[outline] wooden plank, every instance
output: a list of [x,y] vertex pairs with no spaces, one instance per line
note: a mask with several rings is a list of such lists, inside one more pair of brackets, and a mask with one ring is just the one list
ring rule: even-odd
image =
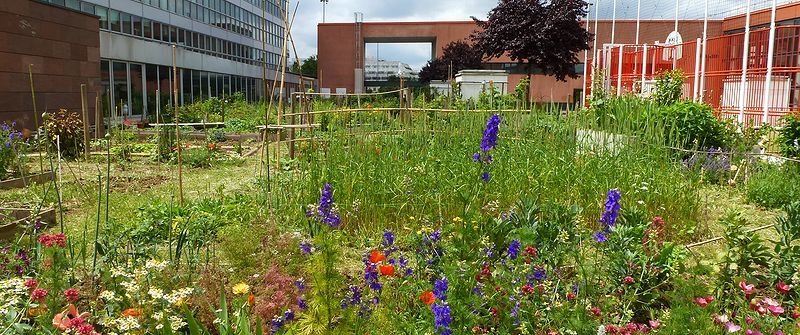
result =
[[4,190],[18,188],[22,188],[27,186],[32,183],[42,183],[53,180],[54,174],[52,171],[27,176],[8,180],[0,181],[0,190]]

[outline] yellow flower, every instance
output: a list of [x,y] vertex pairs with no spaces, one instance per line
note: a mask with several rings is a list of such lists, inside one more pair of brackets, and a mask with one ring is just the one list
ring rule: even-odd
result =
[[460,224],[464,222],[464,221],[461,217],[457,216],[452,219],[452,221],[456,224]]
[[250,289],[249,285],[245,283],[241,282],[233,286],[232,289],[233,293],[239,295],[249,293]]

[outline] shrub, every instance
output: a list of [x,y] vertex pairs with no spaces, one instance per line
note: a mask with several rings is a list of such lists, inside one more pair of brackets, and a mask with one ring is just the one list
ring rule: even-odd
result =
[[785,124],[780,131],[780,136],[779,138],[781,154],[787,157],[800,157],[800,113],[794,113],[784,117]]
[[678,102],[673,104],[665,106],[661,108],[659,114],[665,125],[665,130],[668,144],[679,146],[686,148],[724,148],[726,144],[726,130],[725,125],[714,116],[712,108],[708,105],[689,102]]
[[83,140],[83,122],[79,114],[65,109],[60,109],[59,111],[48,114],[45,122],[45,126],[51,146],[56,149],[57,141],[57,137],[60,144],[61,155],[66,158],[76,158],[83,149],[84,145]]
[[797,164],[787,163],[788,165],[782,167],[766,164],[761,164],[755,167],[755,171],[748,181],[747,186],[746,195],[749,202],[754,203],[767,208],[779,208],[790,204],[792,200],[800,199],[800,186],[797,182],[800,178],[800,168]]
[[24,164],[19,164],[20,151],[24,150],[25,147],[22,142],[22,133],[14,129],[15,123],[9,124],[4,123],[0,125],[0,179],[4,179],[11,176],[15,175],[15,168],[17,173],[22,171],[18,171],[20,167],[24,168]]
[[682,96],[683,85],[685,81],[685,77],[681,69],[674,69],[676,70],[666,71],[658,74],[655,85],[655,89],[652,96],[653,100],[658,104],[664,106],[669,106],[677,103],[681,100]]

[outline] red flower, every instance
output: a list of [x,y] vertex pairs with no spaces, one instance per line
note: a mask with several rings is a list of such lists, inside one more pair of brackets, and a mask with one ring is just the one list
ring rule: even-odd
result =
[[216,147],[214,143],[208,143],[208,145],[207,145],[209,149],[214,149]]
[[254,306],[255,302],[255,295],[251,294],[248,297],[248,305],[250,306]]
[[708,304],[709,303],[707,299],[702,297],[699,297],[694,299],[694,303],[701,307],[701,308],[705,308]]
[[189,148],[190,146],[190,144],[189,143],[185,143],[184,146],[185,148]]
[[377,250],[373,250],[370,255],[369,259],[370,263],[375,264],[376,264],[385,260],[386,259],[384,255],[378,251]]
[[776,284],[776,288],[780,293],[784,294],[788,294],[792,287],[792,285],[789,285],[781,281],[782,282],[780,282]]
[[535,258],[537,256],[538,250],[538,249],[532,246],[528,245],[529,246],[526,246],[523,252],[523,256]]
[[67,301],[72,302],[76,302],[79,298],[79,291],[74,288],[70,288],[64,291],[64,295]]
[[420,296],[420,300],[427,305],[431,305],[435,302],[436,298],[432,291],[423,291]]
[[121,312],[121,314],[124,316],[129,317],[139,317],[143,315],[142,310],[137,308],[129,308]]
[[569,292],[566,297],[568,298],[566,299],[570,301],[575,299],[576,297],[575,293]]
[[712,296],[706,296],[705,299],[708,303],[710,303],[714,301],[716,299]]
[[600,317],[602,314],[602,313],[599,307],[593,306],[595,307],[591,307],[589,310],[592,315],[596,317]]
[[39,237],[38,241],[47,247],[53,247],[55,244],[62,248],[66,247],[66,237],[62,232],[57,234],[44,234]]
[[746,295],[749,295],[753,293],[755,289],[755,286],[752,284],[748,284],[744,281],[740,281],[739,284],[739,286]]
[[391,265],[382,265],[378,267],[381,274],[381,275],[386,276],[393,276],[395,273],[395,267]]
[[30,279],[28,279],[24,284],[28,289],[32,290],[38,287],[38,282],[36,279],[32,278]]
[[626,276],[623,280],[623,283],[626,285],[634,284],[635,280],[634,278],[630,276]]
[[535,291],[533,287],[529,282],[522,287],[522,292],[527,295],[529,294],[533,294]]
[[44,300],[44,299],[48,293],[48,291],[44,289],[37,288],[32,291],[31,296],[32,300],[36,301],[40,301]]
[[800,307],[796,306],[795,307],[792,312],[791,316],[793,319],[797,319],[800,318]]

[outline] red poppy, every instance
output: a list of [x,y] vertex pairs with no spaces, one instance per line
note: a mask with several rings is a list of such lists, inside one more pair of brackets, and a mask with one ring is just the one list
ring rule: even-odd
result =
[[378,251],[377,250],[373,250],[370,255],[369,260],[371,263],[376,264],[385,260],[386,259],[384,255]]
[[382,276],[393,276],[395,273],[395,267],[391,265],[381,265],[380,267],[379,265],[379,270]]
[[208,147],[209,149],[213,149],[215,148],[215,144],[213,143],[208,143]]
[[792,285],[789,285],[781,281],[782,282],[780,282],[776,284],[776,288],[780,293],[784,294],[788,294],[792,287]]
[[436,299],[435,295],[430,291],[423,291],[420,296],[420,300],[427,305],[430,305],[434,303]]
[[255,296],[252,294],[251,293],[248,297],[248,304],[249,306],[253,306],[255,303]]
[[129,308],[121,312],[121,314],[124,316],[129,317],[139,317],[143,315],[142,310],[137,308]]

